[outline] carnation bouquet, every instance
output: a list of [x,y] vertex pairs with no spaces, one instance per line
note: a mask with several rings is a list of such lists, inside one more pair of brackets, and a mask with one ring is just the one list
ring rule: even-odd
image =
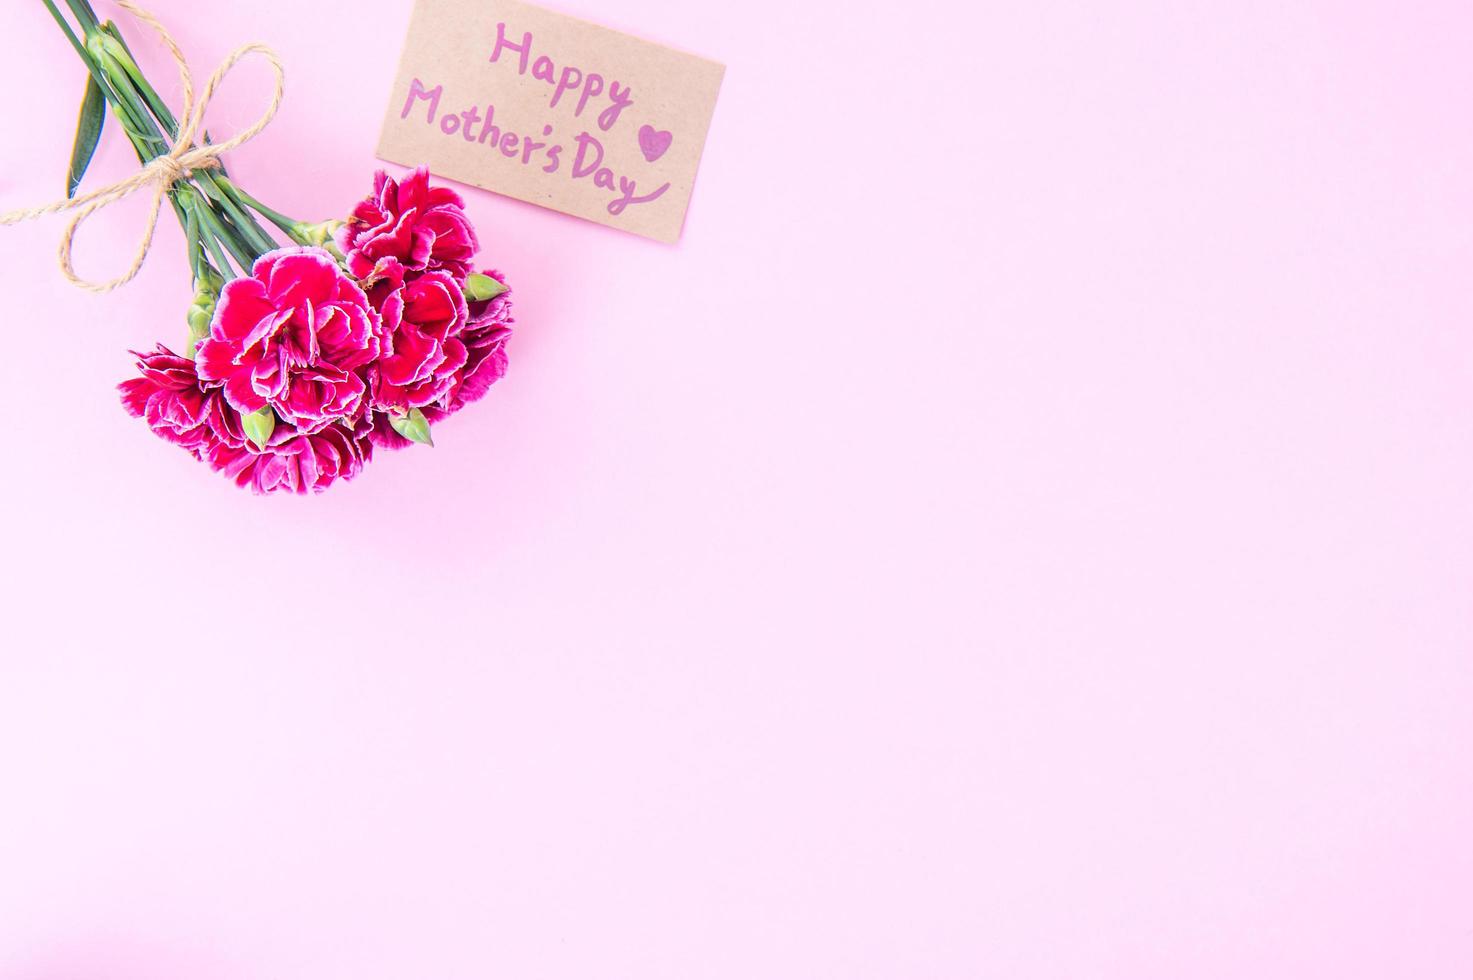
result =
[[[272,118],[282,97],[282,67],[271,50],[255,43],[236,49],[212,76],[197,100],[185,57],[159,20],[127,0],[117,5],[153,29],[178,65],[183,96],[177,118],[145,77],[116,24],[99,20],[88,0],[65,0],[70,20],[52,0],[42,0],[88,71],[64,200],[0,217],[7,224],[52,213],[74,212],[60,245],[59,265],[71,283],[104,293],[132,279],[145,259],[164,201],[173,209],[185,236],[195,296],[183,319],[187,334],[178,353],[164,343],[137,356],[139,375],[119,385],[126,411],[145,420],[153,432],[255,493],[316,492],[359,474],[375,450],[432,444],[431,426],[482,396],[505,373],[511,295],[502,273],[475,266],[480,242],[457,193],[431,185],[423,168],[397,179],[379,171],[368,194],[341,220],[300,222],[263,204],[232,180],[220,157],[258,134]],[[130,269],[114,280],[97,284],[77,276],[70,257],[73,234],[87,216],[141,189],[154,193],[148,226]],[[268,60],[277,77],[269,110],[251,127],[217,144],[204,131],[203,114],[216,88],[237,62],[254,53]],[[129,139],[143,169],[118,183],[84,194],[76,193],[109,111]]]

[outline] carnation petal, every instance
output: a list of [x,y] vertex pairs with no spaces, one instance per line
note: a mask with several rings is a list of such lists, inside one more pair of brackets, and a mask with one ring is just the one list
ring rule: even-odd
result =
[[222,289],[211,325],[211,336],[221,340],[238,341],[245,337],[260,321],[276,312],[276,308],[266,295],[265,283],[253,278],[246,277],[230,280]]
[[256,391],[249,372],[237,372],[229,377],[224,384],[223,393],[226,401],[238,412],[245,414],[261,410],[268,404],[267,399]]

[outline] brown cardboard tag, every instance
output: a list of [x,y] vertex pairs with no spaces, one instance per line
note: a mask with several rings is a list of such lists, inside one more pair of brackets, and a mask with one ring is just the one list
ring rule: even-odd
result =
[[722,65],[516,0],[416,0],[398,75],[384,119],[377,155],[407,166],[425,164],[436,174],[665,242],[678,240],[724,69]]

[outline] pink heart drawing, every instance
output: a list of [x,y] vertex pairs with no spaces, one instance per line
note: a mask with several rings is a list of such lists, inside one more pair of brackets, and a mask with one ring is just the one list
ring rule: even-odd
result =
[[654,162],[664,154],[671,144],[674,135],[669,131],[657,131],[647,124],[641,127],[638,133],[638,141],[643,154],[648,162]]

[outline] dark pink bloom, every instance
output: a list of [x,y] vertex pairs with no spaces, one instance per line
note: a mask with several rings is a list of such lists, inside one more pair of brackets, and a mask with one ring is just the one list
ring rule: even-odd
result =
[[[457,338],[466,350],[466,359],[452,375],[450,384],[435,402],[419,406],[430,423],[436,423],[482,397],[505,373],[508,363],[504,345],[511,334],[512,307],[509,289],[490,300],[467,303],[467,322]],[[399,449],[412,444],[393,430],[385,413],[375,413],[370,437],[375,444],[387,449]],[[499,271],[488,270],[484,273],[505,285],[505,278]]]
[[386,276],[370,288],[384,327],[384,353],[369,369],[373,408],[401,413],[438,402],[446,396],[467,359],[467,348],[458,338],[467,321],[467,305],[461,286],[447,271],[428,271],[401,285],[403,271],[396,259],[385,262]]
[[211,334],[197,347],[198,373],[203,381],[223,383],[225,399],[240,413],[255,412],[269,404],[281,418],[304,432],[316,431],[342,418],[352,419],[361,414],[366,386],[357,370],[380,356],[382,329],[379,316],[360,287],[345,275],[329,253],[322,248],[282,248],[258,258],[250,276],[233,280],[224,286],[211,325]]
[[[505,373],[507,366],[505,343],[511,334],[512,315],[511,288],[491,299],[468,304],[468,322],[460,338],[467,348],[468,356],[464,369],[460,371],[446,401],[446,414],[452,413],[482,397]],[[483,273],[506,286],[505,277],[497,270],[487,270]]]
[[218,447],[239,447],[245,444],[238,417],[225,403],[219,389],[205,390],[197,377],[195,363],[159,344],[156,351],[148,353],[135,352],[141,377],[127,380],[118,385],[125,409],[134,417],[143,417],[156,434],[203,460]]
[[395,259],[410,273],[434,270],[444,270],[463,282],[479,244],[459,194],[446,187],[430,187],[428,170],[420,167],[398,182],[381,170],[375,174],[373,194],[356,205],[337,239],[352,274],[360,280],[371,280],[385,259]]
[[301,494],[322,492],[336,480],[350,480],[360,472],[371,457],[373,444],[341,425],[331,425],[313,432],[303,432],[286,422],[279,422],[262,450],[247,441],[242,447],[219,446],[209,457],[211,464],[240,486],[259,494],[290,492]]
[[371,456],[372,446],[367,438],[336,424],[315,432],[302,432],[288,422],[278,421],[265,449],[258,449],[244,437],[237,413],[226,403],[219,385],[203,388],[196,374],[195,363],[159,345],[157,351],[138,355],[141,377],[125,381],[118,385],[125,409],[132,415],[145,418],[154,432],[257,493],[322,491],[334,481],[352,479]]

